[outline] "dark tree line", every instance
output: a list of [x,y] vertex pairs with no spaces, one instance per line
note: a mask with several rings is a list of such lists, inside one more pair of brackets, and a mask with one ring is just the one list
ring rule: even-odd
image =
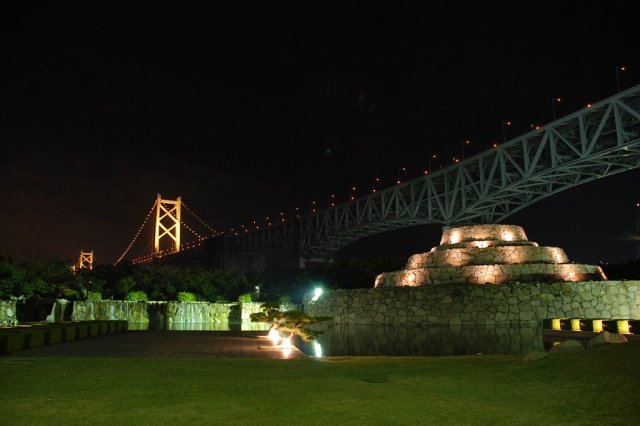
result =
[[369,288],[373,286],[375,276],[382,272],[398,269],[402,266],[390,259],[353,259],[341,262],[314,264],[303,270],[279,269],[246,273],[236,270],[225,270],[191,266],[157,265],[134,265],[122,263],[116,266],[108,265],[98,265],[92,270],[72,271],[72,262],[55,259],[15,259],[0,256],[0,300],[18,296],[27,299],[42,299],[65,298],[71,300],[83,300],[93,294],[105,299],[123,299],[132,292],[143,292],[149,300],[177,300],[179,293],[193,293],[198,300],[214,302],[219,301],[237,301],[239,296],[251,293],[253,300],[277,300],[283,296],[288,296],[298,304],[305,293],[318,286],[326,288]]

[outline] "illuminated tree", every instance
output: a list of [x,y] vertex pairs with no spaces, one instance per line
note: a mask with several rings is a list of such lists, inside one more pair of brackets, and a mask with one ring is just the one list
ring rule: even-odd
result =
[[298,335],[305,341],[314,340],[322,331],[314,330],[305,327],[319,322],[331,320],[332,318],[323,316],[313,317],[299,310],[280,311],[280,302],[268,302],[261,305],[263,312],[255,313],[250,315],[252,322],[264,322],[270,324],[269,331],[276,330],[291,337]]

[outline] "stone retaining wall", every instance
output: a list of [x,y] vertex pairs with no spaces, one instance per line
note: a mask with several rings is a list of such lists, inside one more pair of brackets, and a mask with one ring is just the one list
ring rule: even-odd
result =
[[[133,323],[163,322],[174,323],[212,323],[234,321],[250,321],[250,314],[260,311],[261,302],[232,303],[144,301],[135,302],[111,300],[101,301],[77,301],[73,303],[72,320],[82,321],[89,320],[126,320]],[[297,309],[295,305],[281,307],[285,310]]]
[[334,323],[342,324],[436,325],[455,325],[467,323],[486,324],[506,324],[520,322],[538,322],[548,318],[625,319],[640,319],[640,281],[588,281],[575,283],[562,282],[548,283],[506,284],[491,286],[455,284],[408,287],[394,287],[367,289],[326,291],[316,302],[311,302],[312,294],[306,295],[303,302],[305,312],[314,316],[332,316]]
[[526,264],[492,265],[473,265],[469,266],[408,269],[380,274],[376,278],[374,287],[417,286],[439,284],[475,284],[479,285],[523,282],[584,281],[604,279],[604,274],[599,266],[582,264],[571,264],[530,263]]
[[556,247],[518,246],[509,245],[509,246],[457,248],[436,251],[411,255],[404,269],[428,268],[454,266],[481,265],[509,264],[538,263],[561,264],[570,263],[565,251]]
[[0,300],[0,326],[14,326],[17,324],[16,311],[16,300]]

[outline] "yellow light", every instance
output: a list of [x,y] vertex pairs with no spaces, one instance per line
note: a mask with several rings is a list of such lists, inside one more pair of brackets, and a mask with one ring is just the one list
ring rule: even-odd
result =
[[277,330],[275,329],[271,329],[268,334],[268,337],[272,342],[274,346],[278,345],[279,342],[281,338]]
[[580,320],[581,319],[571,319],[571,327],[572,331],[581,331]]
[[552,324],[552,330],[561,330],[561,320],[558,318],[554,319],[553,318],[551,322]]
[[591,108],[592,106],[592,104],[587,104],[587,108]]
[[629,334],[631,333],[628,320],[619,320],[618,319],[617,324],[618,333],[623,334]]
[[603,320],[599,319],[595,319],[597,320],[593,320],[592,325],[593,331],[596,332],[601,332],[604,330],[603,325]]
[[280,346],[283,349],[291,349],[292,347],[291,340],[291,336],[286,336],[288,337],[283,337]]

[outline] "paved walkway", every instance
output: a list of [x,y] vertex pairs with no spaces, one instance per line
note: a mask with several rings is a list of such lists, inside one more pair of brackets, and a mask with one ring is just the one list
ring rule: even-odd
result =
[[261,337],[265,332],[244,331],[240,332],[220,331],[129,331],[127,332],[94,337],[19,351],[5,356],[5,358],[79,357],[94,358],[217,358],[222,357],[245,358],[264,358],[281,359],[305,357],[303,353],[294,347],[289,351],[273,347],[271,341]]

